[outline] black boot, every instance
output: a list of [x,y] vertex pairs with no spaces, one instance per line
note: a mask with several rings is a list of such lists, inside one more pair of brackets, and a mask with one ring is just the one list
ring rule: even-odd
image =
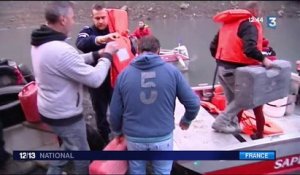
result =
[[255,140],[263,138],[263,134],[257,133],[255,133],[249,136],[252,138],[250,139]]
[[0,170],[4,165],[5,167],[5,163],[9,160],[10,156],[10,154],[4,150],[2,152],[1,150],[0,156],[1,154],[0,159]]

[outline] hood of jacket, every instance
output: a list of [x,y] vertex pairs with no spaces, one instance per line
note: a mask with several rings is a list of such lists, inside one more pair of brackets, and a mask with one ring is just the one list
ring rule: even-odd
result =
[[39,29],[34,30],[31,35],[31,45],[35,46],[39,46],[43,44],[48,42],[57,40],[60,41],[64,41],[67,37],[66,35],[60,32],[56,31],[52,29],[46,25],[42,25]]
[[161,65],[166,63],[161,59],[162,58],[158,55],[153,53],[147,53],[149,52],[145,53],[144,53],[135,58],[131,64],[132,66],[137,68],[138,69],[145,70],[150,69],[154,67],[160,66]]

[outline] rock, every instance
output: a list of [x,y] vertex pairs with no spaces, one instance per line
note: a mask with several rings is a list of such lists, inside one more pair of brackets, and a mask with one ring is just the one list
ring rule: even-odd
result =
[[284,11],[282,10],[278,10],[277,13],[279,17],[282,17],[284,13]]
[[149,15],[146,19],[149,21],[152,19]]
[[128,6],[126,5],[123,6],[119,9],[127,11],[128,10]]
[[102,2],[105,4],[102,6],[107,7],[109,2],[107,1]]
[[187,3],[181,3],[180,5],[180,9],[182,9],[183,10],[188,8],[189,6],[189,4]]
[[147,10],[150,12],[154,11],[153,10],[153,7],[151,7]]
[[294,16],[294,15],[290,13],[286,15],[288,16],[286,17],[290,17],[290,18]]
[[239,1],[230,1],[230,4],[233,6],[237,6],[238,2]]
[[12,22],[16,21],[16,19],[14,18],[10,18],[9,21]]

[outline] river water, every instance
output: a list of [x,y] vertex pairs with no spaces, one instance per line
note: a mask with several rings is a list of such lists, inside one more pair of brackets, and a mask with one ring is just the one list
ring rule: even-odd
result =
[[[161,42],[162,48],[171,49],[175,47],[180,43],[187,46],[191,60],[189,66],[189,71],[184,73],[190,84],[190,85],[194,86],[200,83],[207,83],[211,84],[212,82],[215,66],[214,60],[210,55],[209,48],[209,44],[218,29],[218,25],[214,23],[211,19],[200,19],[194,20],[161,20],[149,21],[148,23],[151,27],[155,36],[157,36]],[[295,18],[293,19],[278,19],[277,21],[278,25],[276,29],[272,29],[265,27],[265,35],[269,40],[271,45],[277,53],[279,59],[283,59],[291,61],[294,73],[295,71],[295,64],[296,60],[300,59],[300,47],[298,42],[300,41],[300,20]],[[0,28],[0,58],[6,58],[15,60],[18,63],[23,63],[32,68],[30,54],[30,35],[32,30],[39,26],[32,26],[25,28],[14,28],[12,29]],[[74,46],[77,34],[85,24],[76,24],[71,36],[72,38],[68,42]],[[131,32],[137,23],[137,21],[130,23]],[[91,103],[87,99],[87,103]],[[89,112],[92,110],[86,110]]]
[[[199,19],[181,20],[158,20],[148,21],[148,25],[151,27],[154,34],[161,41],[162,48],[171,49],[175,47],[180,43],[187,46],[191,60],[189,66],[189,71],[184,74],[192,86],[194,86],[200,83],[212,83],[215,66],[214,60],[211,56],[209,50],[209,44],[217,31],[219,26],[210,19],[204,18]],[[296,71],[295,66],[295,61],[299,59],[300,61],[300,49],[299,45],[300,37],[300,20],[297,18],[277,18],[277,28],[275,29],[268,28],[264,21],[265,35],[269,40],[271,45],[276,52],[279,59],[290,60],[293,66],[293,71]],[[16,60],[19,63],[23,63],[32,68],[30,54],[30,35],[32,30],[39,26],[32,26],[25,28],[18,28],[8,29],[4,28],[0,29],[0,58],[7,58]],[[68,42],[74,46],[77,34],[85,24],[76,24],[72,33],[71,38]],[[130,30],[133,31],[137,21],[130,22]]]

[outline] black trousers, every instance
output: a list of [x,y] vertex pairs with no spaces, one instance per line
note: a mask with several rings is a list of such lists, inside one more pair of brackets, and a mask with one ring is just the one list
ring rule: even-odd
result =
[[4,163],[8,158],[9,157],[9,153],[5,151],[4,145],[5,145],[3,133],[3,125],[1,119],[0,122],[0,167],[2,167]]
[[96,116],[96,121],[97,127],[104,140],[107,142],[109,141],[109,136],[110,130],[109,125],[107,121],[107,112],[109,105],[110,104],[113,91],[113,89],[110,84],[110,76],[108,73],[108,75],[103,83],[100,87],[96,88],[89,88],[89,90],[92,102],[93,108],[95,112]]
[[[4,151],[4,145],[3,130],[2,121],[0,121],[0,155],[2,155],[2,154]],[[3,156],[0,156],[1,157]]]

